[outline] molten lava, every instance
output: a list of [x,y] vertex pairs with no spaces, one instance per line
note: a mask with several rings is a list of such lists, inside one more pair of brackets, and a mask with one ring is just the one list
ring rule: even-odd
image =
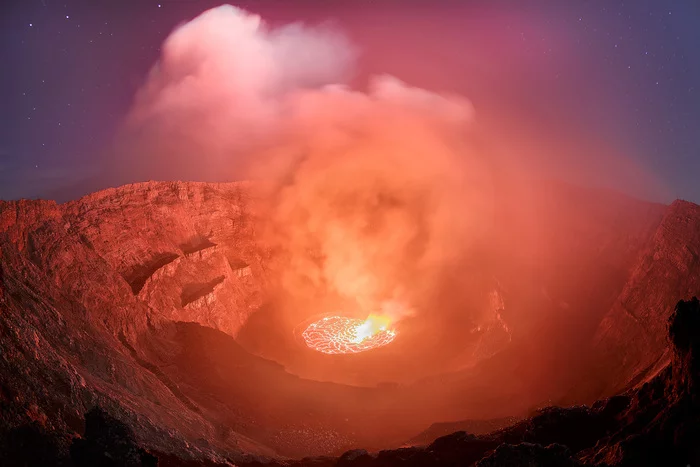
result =
[[340,316],[326,317],[312,323],[303,331],[302,336],[307,346],[317,351],[328,354],[336,354],[357,353],[381,347],[392,342],[396,336],[396,331],[389,327],[389,319],[372,315],[365,320]]

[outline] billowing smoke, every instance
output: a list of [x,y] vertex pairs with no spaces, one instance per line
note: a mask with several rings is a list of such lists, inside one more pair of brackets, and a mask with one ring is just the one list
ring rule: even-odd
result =
[[[288,96],[296,91],[343,81],[352,71],[355,52],[344,37],[327,25],[311,28],[296,24],[270,30],[260,17],[228,5],[204,12],[198,17],[176,29],[164,42],[160,59],[151,71],[145,84],[136,96],[136,102],[127,120],[122,154],[137,151],[153,162],[151,168],[146,164],[144,178],[158,174],[162,177],[195,180],[228,179],[242,161],[249,161],[262,145],[275,144],[286,120],[284,104]],[[199,160],[199,166],[194,165],[192,160]]]
[[471,245],[480,233],[489,208],[484,171],[468,144],[460,137],[470,116],[470,106],[461,99],[442,97],[409,87],[391,77],[381,77],[372,82],[367,94],[334,87],[299,93],[290,100],[291,132],[265,161],[260,178],[272,175],[273,185],[263,198],[269,200],[267,212],[271,221],[267,241],[288,252],[291,267],[285,281],[287,289],[297,291],[327,289],[343,297],[358,300],[360,308],[369,312],[382,308],[384,314],[400,313],[417,305],[435,290],[434,280],[446,264],[459,258],[462,248]]
[[272,30],[257,16],[230,6],[221,6],[176,29],[163,45],[162,56],[139,94],[127,127],[146,129],[151,139],[174,155],[164,160],[175,170],[187,166],[187,173],[177,178],[211,178],[214,173],[230,178],[245,166],[245,175],[258,180],[261,191],[259,213],[263,241],[279,254],[280,284],[288,295],[304,299],[328,293],[355,304],[360,313],[382,313],[396,319],[435,303],[439,279],[483,233],[491,208],[489,175],[468,136],[473,107],[464,98],[414,88],[389,75],[372,78],[365,91],[352,90],[343,83],[351,73],[355,52],[346,39],[330,27],[288,26]]

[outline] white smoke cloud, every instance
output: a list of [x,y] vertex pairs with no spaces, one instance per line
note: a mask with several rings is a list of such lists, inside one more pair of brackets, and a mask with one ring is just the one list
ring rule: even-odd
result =
[[147,128],[152,141],[171,141],[169,148],[188,148],[186,157],[164,155],[160,163],[180,164],[191,173],[203,165],[222,171],[243,161],[264,189],[260,217],[264,219],[263,240],[281,252],[281,284],[290,295],[308,296],[328,292],[353,301],[367,314],[380,309],[398,319],[407,312],[435,302],[440,274],[482,234],[490,209],[488,173],[464,132],[474,114],[469,101],[458,96],[438,94],[409,86],[390,76],[378,76],[370,82],[367,92],[355,91],[343,84],[350,74],[356,53],[345,38],[331,28],[293,25],[271,30],[259,17],[229,5],[208,11],[174,31],[164,44],[162,56],[138,96],[127,126],[132,129]]
[[269,29],[260,17],[227,4],[206,12],[175,30],[163,44],[161,58],[151,72],[145,85],[138,94],[128,122],[133,125],[143,125],[155,120],[160,124],[173,121],[178,126],[190,125],[197,131],[188,131],[200,135],[210,141],[229,143],[253,136],[246,133],[271,129],[277,124],[276,119],[280,118],[280,104],[288,92],[343,81],[350,73],[356,53],[346,39],[330,27],[305,27],[297,23],[277,29]]

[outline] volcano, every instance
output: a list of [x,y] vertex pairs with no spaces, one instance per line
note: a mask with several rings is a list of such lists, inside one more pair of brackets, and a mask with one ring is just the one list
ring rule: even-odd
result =
[[446,282],[472,278],[459,286],[484,307],[478,317],[439,313],[409,315],[398,324],[374,323],[366,315],[334,313],[326,297],[316,297],[325,317],[303,307],[289,308],[275,291],[283,263],[277,252],[260,241],[251,183],[146,182],[104,190],[64,204],[43,200],[0,201],[0,428],[3,459],[13,465],[348,465],[657,465],[661,461],[683,466],[700,460],[696,442],[699,422],[695,382],[700,377],[697,361],[700,310],[694,296],[700,295],[700,206],[680,200],[667,205],[638,200],[617,193],[548,182],[529,200],[530,216],[520,216],[523,194],[509,187],[496,192],[495,228]]

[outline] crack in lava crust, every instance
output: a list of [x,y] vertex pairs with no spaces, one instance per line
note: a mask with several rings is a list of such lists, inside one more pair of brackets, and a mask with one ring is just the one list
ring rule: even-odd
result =
[[365,320],[340,316],[333,316],[323,318],[311,324],[303,331],[302,336],[307,346],[314,350],[328,354],[338,354],[357,353],[370,350],[387,345],[393,341],[396,336],[396,331],[389,329],[383,329],[362,339],[358,338],[358,331],[366,322]]

